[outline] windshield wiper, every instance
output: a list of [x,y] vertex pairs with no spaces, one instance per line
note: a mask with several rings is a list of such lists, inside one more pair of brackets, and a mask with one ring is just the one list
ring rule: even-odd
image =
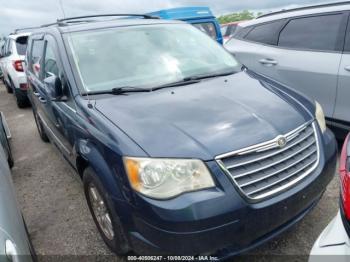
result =
[[158,90],[164,88],[180,86],[182,86],[197,83],[201,81],[202,79],[213,78],[223,76],[227,76],[238,72],[234,71],[229,71],[231,72],[218,73],[212,74],[208,74],[196,75],[188,77],[183,78],[182,80],[171,83],[166,84],[155,87],[152,88],[151,91]]
[[172,87],[188,85],[200,82],[200,79],[191,79],[185,78],[179,81],[174,82],[162,85],[151,88],[151,91],[153,91],[165,88]]
[[228,72],[221,73],[209,74],[205,74],[190,76],[185,78],[185,80],[199,80],[203,79],[212,78],[218,77],[231,75],[238,72],[234,71],[230,71]]
[[161,89],[170,87],[174,87],[188,85],[200,82],[202,79],[213,78],[217,77],[230,75],[236,73],[236,71],[231,71],[229,72],[220,73],[212,74],[208,74],[196,75],[188,77],[183,78],[182,80],[170,83],[165,84],[150,88],[146,88],[130,86],[126,86],[116,87],[109,90],[105,90],[89,91],[82,93],[83,97],[85,95],[111,94],[118,95],[130,92],[148,92],[155,91]]
[[151,90],[152,89],[138,87],[128,86],[123,86],[121,87],[116,87],[109,90],[105,90],[89,91],[82,93],[83,97],[85,95],[92,95],[109,94],[118,95],[130,92],[150,92]]

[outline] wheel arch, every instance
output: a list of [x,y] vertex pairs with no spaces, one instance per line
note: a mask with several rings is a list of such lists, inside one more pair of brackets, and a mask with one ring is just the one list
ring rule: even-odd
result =
[[107,162],[105,158],[96,145],[90,141],[86,140],[79,140],[78,144],[76,147],[77,150],[76,155],[76,168],[79,175],[82,180],[84,172],[88,167],[92,168],[110,195],[115,198],[123,199],[121,189],[122,187],[117,183],[121,182],[117,179],[117,175]]

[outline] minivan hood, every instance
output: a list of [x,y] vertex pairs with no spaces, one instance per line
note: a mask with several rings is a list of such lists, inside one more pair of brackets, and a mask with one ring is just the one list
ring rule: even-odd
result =
[[279,135],[284,134],[300,126],[313,117],[290,96],[275,93],[273,88],[260,80],[253,78],[244,71],[230,76],[204,80],[197,84],[164,89],[152,92],[142,93],[132,93],[117,96],[109,95],[96,101],[96,109],[122,130],[142,148],[151,157],[168,157],[197,158],[208,161],[218,155],[236,150],[272,139]]

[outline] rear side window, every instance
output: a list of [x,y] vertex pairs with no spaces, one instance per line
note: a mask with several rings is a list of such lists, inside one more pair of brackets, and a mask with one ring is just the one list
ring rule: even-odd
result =
[[12,52],[12,40],[10,39],[9,38],[6,44],[6,55],[10,55]]
[[214,24],[210,22],[206,22],[208,23],[197,23],[192,25],[197,28],[203,32],[209,35],[212,39],[216,40],[217,38],[217,34],[216,29]]
[[282,47],[286,47],[298,49],[318,50],[327,51],[333,51],[337,50],[338,37],[341,24],[343,18],[342,14],[335,14],[333,15],[326,15],[293,19],[289,21],[285,28],[281,31],[279,39],[278,45]]
[[42,59],[43,53],[44,41],[42,40],[33,40],[32,48],[31,52],[30,63],[30,71],[34,73],[37,77],[40,77]]
[[280,20],[272,22],[255,26],[244,38],[247,40],[260,43],[272,45],[277,45],[279,31],[280,31],[285,22],[284,20]]
[[27,44],[28,37],[26,36],[24,37],[18,37],[16,40],[16,45],[17,53],[20,55],[24,55],[26,54]]
[[224,26],[221,26],[221,32],[223,36],[227,36],[226,35],[228,32],[228,25]]
[[236,31],[237,25],[235,24],[230,24],[232,25],[228,25],[222,28],[222,35],[225,37],[230,36]]

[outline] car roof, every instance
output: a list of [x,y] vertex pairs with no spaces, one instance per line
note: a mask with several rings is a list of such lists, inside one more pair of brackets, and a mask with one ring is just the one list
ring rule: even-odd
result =
[[13,39],[15,40],[20,37],[28,36],[32,33],[27,32],[25,33],[23,33],[11,34],[7,37]]
[[153,16],[157,16],[164,19],[176,19],[180,20],[204,18],[210,17],[214,17],[214,16],[209,7],[199,6],[195,6],[191,7],[185,7],[175,8],[165,9],[154,12],[148,13],[148,14]]
[[327,4],[319,5],[307,6],[299,8],[283,10],[269,13],[262,15],[255,19],[241,23],[240,24],[241,27],[245,27],[249,26],[263,23],[277,20],[307,15],[332,12],[343,11],[350,10],[350,2],[342,2],[340,3]]
[[84,21],[72,23],[56,23],[45,26],[45,25],[33,31],[37,33],[44,32],[48,29],[56,28],[62,33],[68,33],[80,31],[84,31],[97,29],[108,28],[119,27],[136,26],[145,25],[168,24],[188,24],[181,21],[170,20],[156,19],[146,19],[124,18],[117,18],[119,19],[114,19],[95,21]]

